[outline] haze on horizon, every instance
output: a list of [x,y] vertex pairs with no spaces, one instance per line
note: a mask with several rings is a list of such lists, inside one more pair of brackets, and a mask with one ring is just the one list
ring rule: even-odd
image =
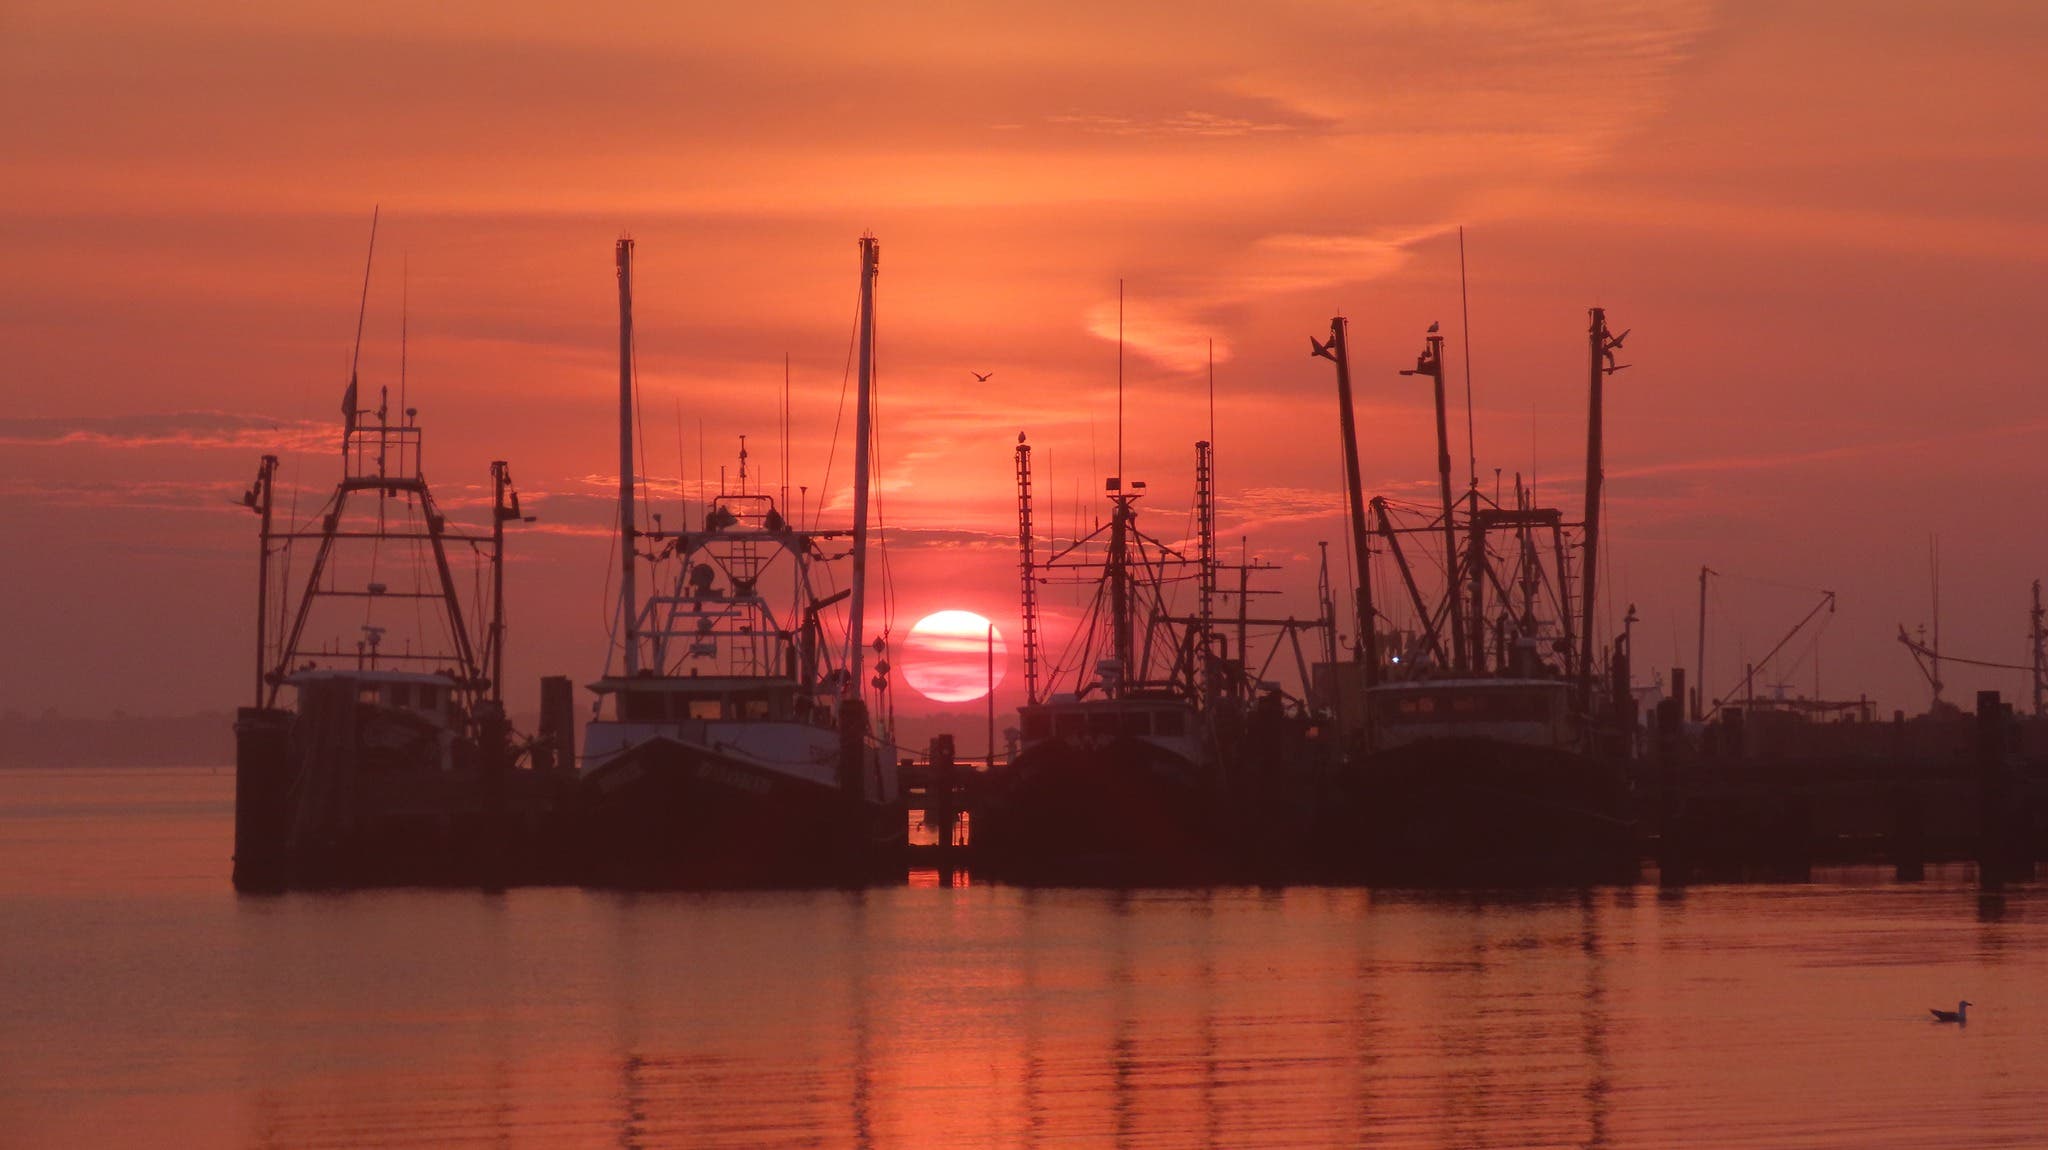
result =
[[[269,450],[311,506],[332,482],[368,216],[383,211],[361,385],[398,387],[403,318],[408,396],[427,426],[427,472],[445,506],[477,516],[491,458],[508,459],[537,523],[512,539],[508,694],[525,710],[541,673],[595,677],[604,658],[615,378],[611,241],[632,232],[649,471],[672,484],[731,464],[743,432],[772,485],[785,354],[793,386],[792,483],[841,510],[848,447],[831,447],[853,316],[858,234],[881,237],[881,468],[900,634],[931,610],[972,609],[1017,634],[1012,444],[1025,431],[1038,451],[1041,524],[1064,536],[1115,465],[1118,280],[1125,284],[1125,475],[1150,482],[1146,526],[1172,539],[1187,516],[1194,440],[1208,436],[1207,367],[1213,339],[1222,537],[1276,564],[1274,612],[1313,615],[1316,541],[1342,539],[1332,383],[1306,339],[1349,315],[1369,491],[1427,492],[1435,472],[1428,391],[1399,375],[1439,319],[1463,384],[1457,229],[1466,228],[1479,474],[1534,475],[1548,500],[1574,509],[1584,465],[1585,307],[1634,332],[1607,401],[1610,619],[1634,602],[1639,678],[1691,663],[1698,566],[1737,575],[1716,592],[1711,690],[1722,691],[1829,587],[1840,600],[1817,654],[1822,691],[1918,712],[1926,693],[1894,630],[1929,621],[1929,536],[1941,537],[1944,649],[1973,659],[2024,662],[2028,584],[2048,567],[2034,524],[2044,478],[2048,288],[2046,11],[2032,4],[1458,3],[1083,6],[929,12],[919,5],[627,6],[604,15],[537,4],[21,4],[0,13],[0,367],[1,697],[12,711],[179,713],[245,701],[256,524],[235,501]],[[1950,666],[1949,698],[1989,686],[2022,696],[2021,676]],[[1811,658],[1788,681],[1811,692]]]

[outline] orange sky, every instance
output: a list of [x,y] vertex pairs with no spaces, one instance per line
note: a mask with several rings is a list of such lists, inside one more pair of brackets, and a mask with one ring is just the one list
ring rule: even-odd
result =
[[[231,505],[264,449],[285,450],[285,480],[326,488],[371,205],[384,211],[362,377],[396,385],[401,294],[410,268],[409,393],[428,425],[428,476],[454,504],[503,456],[544,523],[518,537],[511,575],[513,706],[528,707],[537,674],[595,675],[603,663],[604,477],[613,474],[613,237],[639,239],[639,340],[652,470],[673,477],[678,404],[692,455],[701,421],[714,470],[743,432],[772,445],[784,353],[795,379],[797,482],[821,481],[850,333],[860,232],[880,236],[884,482],[901,630],[929,609],[972,608],[1016,634],[1011,444],[1028,430],[1066,535],[1075,492],[1114,469],[1116,281],[1127,282],[1126,473],[1152,483],[1148,526],[1171,538],[1186,518],[1193,440],[1205,434],[1204,340],[1215,339],[1223,535],[1280,564],[1269,610],[1312,615],[1315,541],[1341,539],[1331,376],[1305,345],[1339,311],[1351,316],[1368,488],[1396,495],[1428,488],[1434,456],[1426,391],[1396,374],[1439,318],[1461,383],[1456,227],[1467,226],[1479,464],[1538,474],[1547,498],[1575,508],[1583,458],[1584,307],[1598,303],[1634,334],[1608,404],[1612,589],[1638,606],[1642,675],[1691,659],[1698,565],[1770,582],[1728,583],[1717,601],[1715,691],[1806,611],[1818,586],[1842,597],[1820,652],[1823,689],[1918,711],[1925,697],[1893,630],[1928,618],[1927,535],[1942,534],[1945,645],[1956,655],[2021,661],[2028,583],[2048,566],[2035,530],[2048,406],[2038,395],[2048,243],[2048,145],[2039,129],[2048,16],[2033,4],[1587,4],[1013,5],[934,13],[923,6],[411,4],[15,3],[0,14],[0,533],[0,695],[12,710],[174,712],[244,701],[254,520]],[[1953,668],[1950,695],[2022,680]]]

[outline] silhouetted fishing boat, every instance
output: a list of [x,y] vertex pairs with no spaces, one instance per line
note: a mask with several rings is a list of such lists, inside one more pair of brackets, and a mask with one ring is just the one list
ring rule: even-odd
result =
[[[1633,873],[1637,850],[1622,767],[1632,748],[1634,722],[1625,632],[1599,667],[1594,636],[1601,463],[1601,381],[1618,366],[1612,353],[1623,337],[1610,335],[1600,308],[1591,312],[1592,383],[1586,514],[1577,524],[1542,506],[1517,476],[1511,504],[1480,492],[1475,476],[1462,501],[1452,499],[1441,342],[1434,325],[1413,371],[1434,381],[1441,499],[1435,522],[1398,528],[1386,499],[1365,500],[1359,483],[1343,318],[1333,319],[1331,340],[1313,349],[1337,364],[1354,547],[1362,555],[1377,542],[1394,560],[1417,625],[1407,633],[1386,631],[1374,603],[1368,564],[1362,565],[1353,659],[1318,667],[1318,692],[1344,730],[1351,753],[1319,821],[1320,852],[1328,866],[1377,880],[1523,882],[1609,878]],[[1445,584],[1433,604],[1418,583],[1404,537],[1441,537]],[[1377,520],[1376,532],[1365,526],[1368,505]]]
[[[303,525],[274,526],[277,456],[266,455],[243,502],[261,517],[256,639],[255,705],[238,711],[235,884],[245,889],[380,882],[497,882],[540,860],[537,836],[552,799],[552,780],[518,765],[502,703],[504,525],[523,519],[506,463],[492,463],[491,528],[481,532],[451,525],[431,495],[422,467],[422,432],[410,407],[394,423],[386,391],[372,410],[360,409],[353,367],[343,403],[342,475],[327,502]],[[449,551],[457,543],[469,547],[481,568],[469,611]],[[315,548],[302,586],[272,589],[301,543]],[[480,643],[471,627],[488,618]]]
[[[1105,484],[1112,510],[1108,523],[1025,572],[1028,701],[1020,710],[1020,744],[1014,762],[992,773],[975,816],[974,839],[978,867],[1002,877],[1099,883],[1153,877],[1184,879],[1207,873],[1221,862],[1228,834],[1218,805],[1219,764],[1214,732],[1202,703],[1200,632],[1173,617],[1165,592],[1171,577],[1192,567],[1187,557],[1138,529],[1136,504],[1145,485],[1112,478]],[[1067,572],[1096,587],[1087,620],[1049,676],[1048,693],[1039,695],[1034,581],[1045,572]],[[1028,445],[1020,445],[1020,468],[1028,466]]]
[[[609,883],[736,885],[857,881],[898,860],[904,826],[893,761],[871,729],[865,689],[886,687],[887,663],[878,657],[872,683],[863,671],[873,326],[877,246],[871,236],[861,241],[860,363],[852,527],[845,530],[810,530],[791,523],[772,495],[749,489],[743,449],[738,489],[706,498],[700,523],[678,530],[643,527],[635,492],[631,304],[632,240],[618,241],[617,260],[620,294],[620,604],[616,667],[591,687],[609,709],[587,724],[580,787],[581,841],[590,877]],[[833,594],[823,584],[837,559],[850,559],[850,586]],[[657,582],[652,594],[638,597],[638,576],[644,567]],[[829,612],[847,601],[843,633]]]

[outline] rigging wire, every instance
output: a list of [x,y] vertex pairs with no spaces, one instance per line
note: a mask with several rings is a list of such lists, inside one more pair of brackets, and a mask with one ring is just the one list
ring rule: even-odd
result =
[[817,509],[820,514],[830,498],[830,477],[836,457],[836,451],[842,428],[848,387],[852,377],[854,357],[858,342],[860,315],[860,293],[856,289],[853,321],[849,337],[848,350],[842,376],[842,384],[836,409],[833,433],[829,448],[821,491],[820,502]]

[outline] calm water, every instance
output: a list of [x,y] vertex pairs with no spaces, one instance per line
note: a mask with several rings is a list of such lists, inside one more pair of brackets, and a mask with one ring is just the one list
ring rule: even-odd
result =
[[[226,771],[0,771],[0,1145],[1161,1146],[2042,1146],[2048,1140],[2048,899],[2038,886],[1981,898],[1961,870],[1903,886],[1857,871],[1797,886],[1700,887],[1674,898],[1647,887],[1511,899],[1318,889],[1132,893],[906,888],[857,893],[631,896],[551,888],[496,895],[422,890],[238,899],[228,887],[232,776]],[[1967,1029],[1928,1023],[1925,1006],[1974,1001]]]

